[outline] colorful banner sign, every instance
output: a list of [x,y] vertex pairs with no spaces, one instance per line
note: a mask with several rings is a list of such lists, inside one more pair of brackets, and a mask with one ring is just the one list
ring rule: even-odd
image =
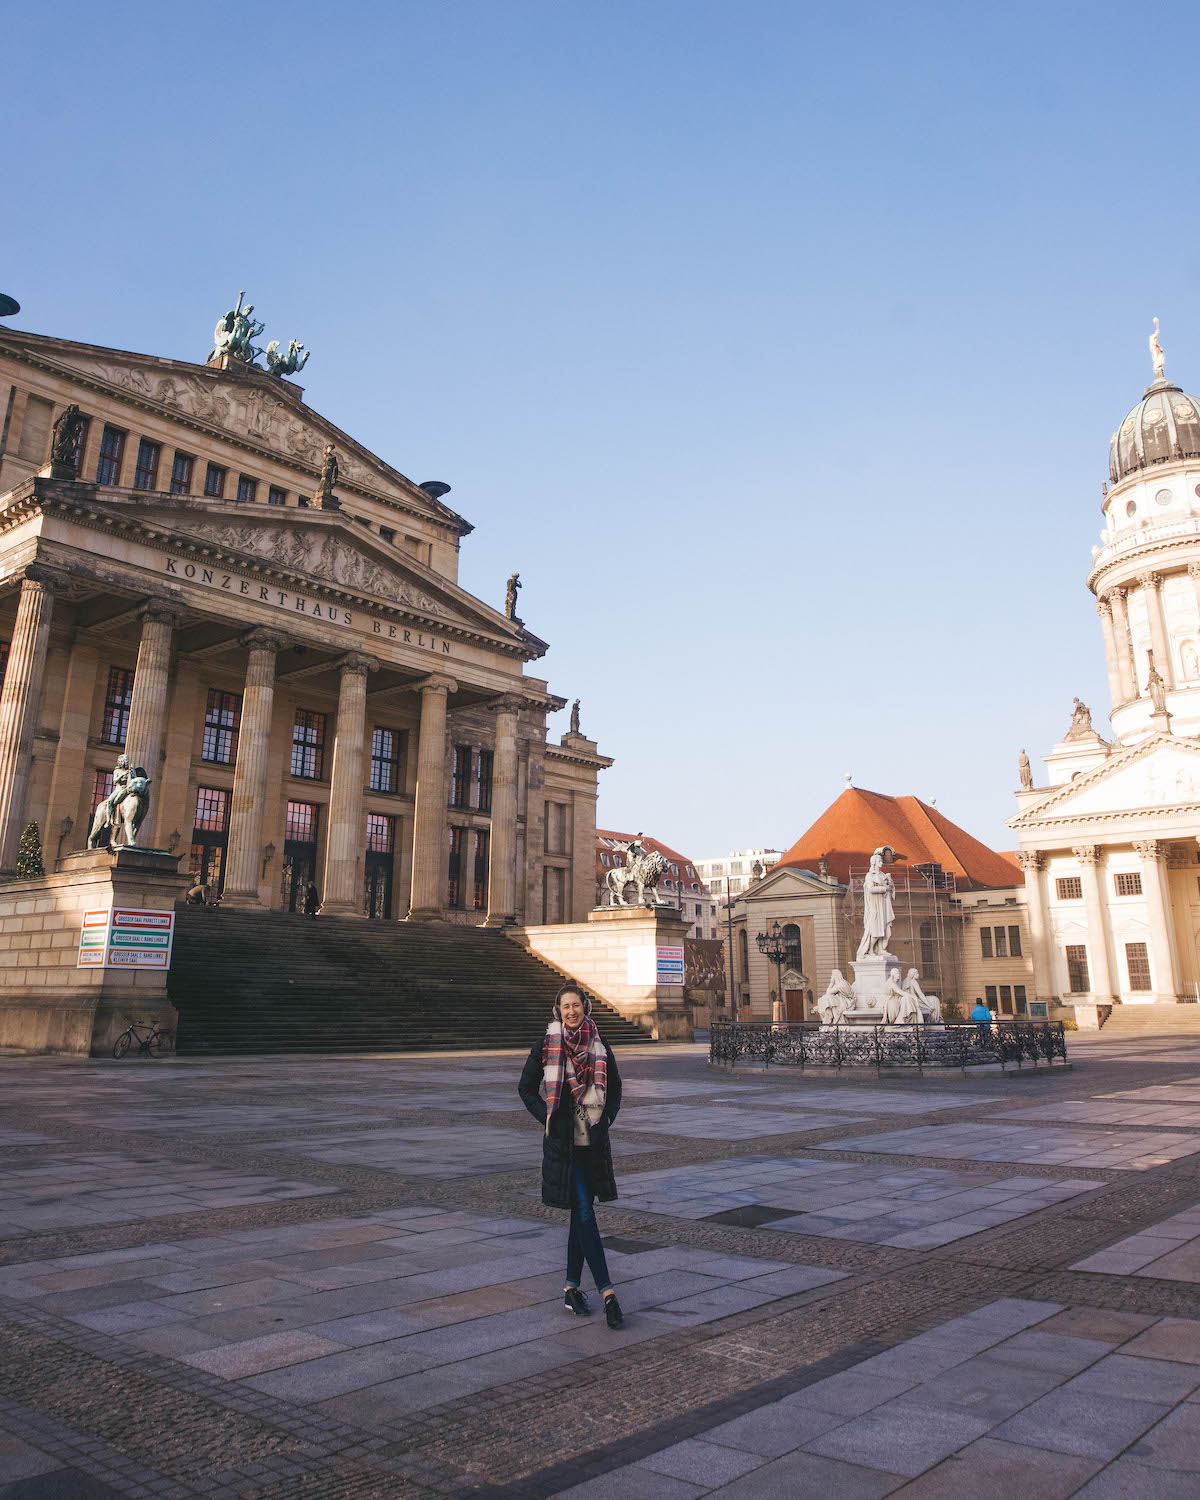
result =
[[658,945],[656,949],[656,980],[658,984],[683,986],[684,981],[684,947],[680,945]]
[[174,911],[120,908],[84,912],[77,967],[106,967],[168,970],[170,965],[174,923]]

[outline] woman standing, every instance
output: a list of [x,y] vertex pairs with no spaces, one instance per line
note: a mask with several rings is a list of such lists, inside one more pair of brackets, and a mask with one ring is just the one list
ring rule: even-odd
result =
[[617,1196],[608,1131],[621,1106],[621,1080],[612,1050],[603,1042],[590,1015],[591,1002],[575,984],[567,984],[559,991],[545,1036],[532,1047],[517,1088],[528,1111],[543,1125],[542,1202],[571,1211],[563,1305],[577,1315],[589,1315],[592,1310],[579,1286],[585,1259],[603,1299],[608,1327],[621,1328],[624,1317],[612,1285],[594,1212],[594,1200],[613,1201]]

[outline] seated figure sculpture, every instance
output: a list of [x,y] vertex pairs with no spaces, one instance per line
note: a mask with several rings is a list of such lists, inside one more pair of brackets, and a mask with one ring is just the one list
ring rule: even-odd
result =
[[837,1025],[841,1023],[847,1010],[853,1008],[855,1001],[853,986],[846,980],[840,970],[835,968],[832,972],[827,990],[816,1002],[816,1010],[823,1024],[828,1025]]
[[894,971],[889,971],[885,983],[881,1014],[881,1019],[884,1024],[920,1024],[924,1019],[919,1004],[909,989],[899,983]]
[[909,968],[902,987],[912,997],[923,1020],[932,1023],[941,1023],[941,1005],[938,997],[926,995],[921,988],[917,968]]

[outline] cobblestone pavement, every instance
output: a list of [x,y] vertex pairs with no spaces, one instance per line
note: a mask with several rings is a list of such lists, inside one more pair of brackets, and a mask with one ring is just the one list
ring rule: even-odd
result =
[[561,1308],[565,1217],[538,1199],[539,1132],[514,1100],[520,1055],[94,1061],[0,1058],[0,1500],[127,1496],[663,1496],[1007,1496],[1023,1482],[1042,1496],[1200,1495],[1200,1134],[1200,1046],[1178,1037],[1072,1038],[1073,1070],[1037,1075],[811,1080],[787,1071],[711,1072],[700,1047],[625,1049],[626,1105],[614,1133],[621,1200],[598,1211],[628,1321],[620,1333]]

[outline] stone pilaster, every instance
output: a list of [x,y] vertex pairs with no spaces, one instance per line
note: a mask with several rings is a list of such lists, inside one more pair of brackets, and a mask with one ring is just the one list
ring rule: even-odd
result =
[[413,842],[412,879],[409,920],[431,920],[441,915],[446,874],[444,866],[446,812],[446,738],[448,695],[457,690],[458,683],[451,677],[434,675],[418,684],[421,700]]
[[1138,581],[1145,594],[1155,665],[1169,690],[1175,685],[1175,673],[1167,638],[1161,590],[1162,576],[1153,572],[1138,575]]
[[25,568],[0,702],[0,875],[15,873],[17,849],[23,824],[34,738],[40,709],[56,578],[53,573],[36,564]]
[[92,712],[100,666],[99,647],[89,640],[76,639],[70,655],[59,726],[59,737],[48,801],[48,828],[42,831],[46,868],[51,869],[50,857],[58,844],[58,830],[64,816],[70,817],[76,826],[65,843],[65,849],[79,847],[85,842],[92,787],[85,774],[88,741],[92,728]]
[[1034,973],[1035,998],[1048,999],[1054,994],[1053,971],[1048,941],[1048,925],[1043,871],[1044,859],[1039,851],[1022,851],[1017,855],[1025,876],[1026,904],[1030,936],[1031,956]]
[[364,848],[363,799],[366,696],[367,675],[379,667],[374,658],[361,653],[350,653],[339,662],[339,697],[332,768],[321,913],[356,917],[364,915],[359,863]]
[[519,695],[506,695],[495,704],[496,732],[493,765],[491,825],[487,926],[501,926],[515,915],[515,870],[517,835],[518,715],[523,702]]
[[140,612],[141,632],[125,747],[132,768],[143,767],[151,780],[150,804],[144,838],[152,845],[159,814],[162,754],[168,696],[170,688],[173,634],[179,619],[177,611],[153,601]]
[[225,883],[222,902],[229,907],[262,907],[259,891],[262,860],[262,828],[267,789],[267,778],[277,653],[285,643],[285,638],[271,631],[255,629],[242,638],[241,644],[248,648],[249,656],[243,699],[225,865]]
[[1113,994],[1109,953],[1110,940],[1108,930],[1107,907],[1099,881],[1099,863],[1103,855],[1101,846],[1075,846],[1072,851],[1082,868],[1082,884],[1088,923],[1088,952],[1091,999],[1098,1004],[1111,1004]]
[[1137,696],[1136,678],[1127,607],[1127,590],[1121,586],[1111,590],[1108,597],[1111,607],[1122,703],[1129,701]]
[[1114,709],[1124,701],[1123,690],[1119,667],[1119,656],[1114,627],[1111,602],[1104,596],[1097,599],[1097,610],[1101,620],[1103,640],[1111,701]]
[[1143,889],[1147,902],[1150,933],[1150,956],[1153,986],[1152,999],[1170,1003],[1178,1000],[1179,982],[1174,940],[1167,898],[1167,881],[1163,863],[1163,848],[1157,840],[1135,841],[1133,846],[1142,864]]

